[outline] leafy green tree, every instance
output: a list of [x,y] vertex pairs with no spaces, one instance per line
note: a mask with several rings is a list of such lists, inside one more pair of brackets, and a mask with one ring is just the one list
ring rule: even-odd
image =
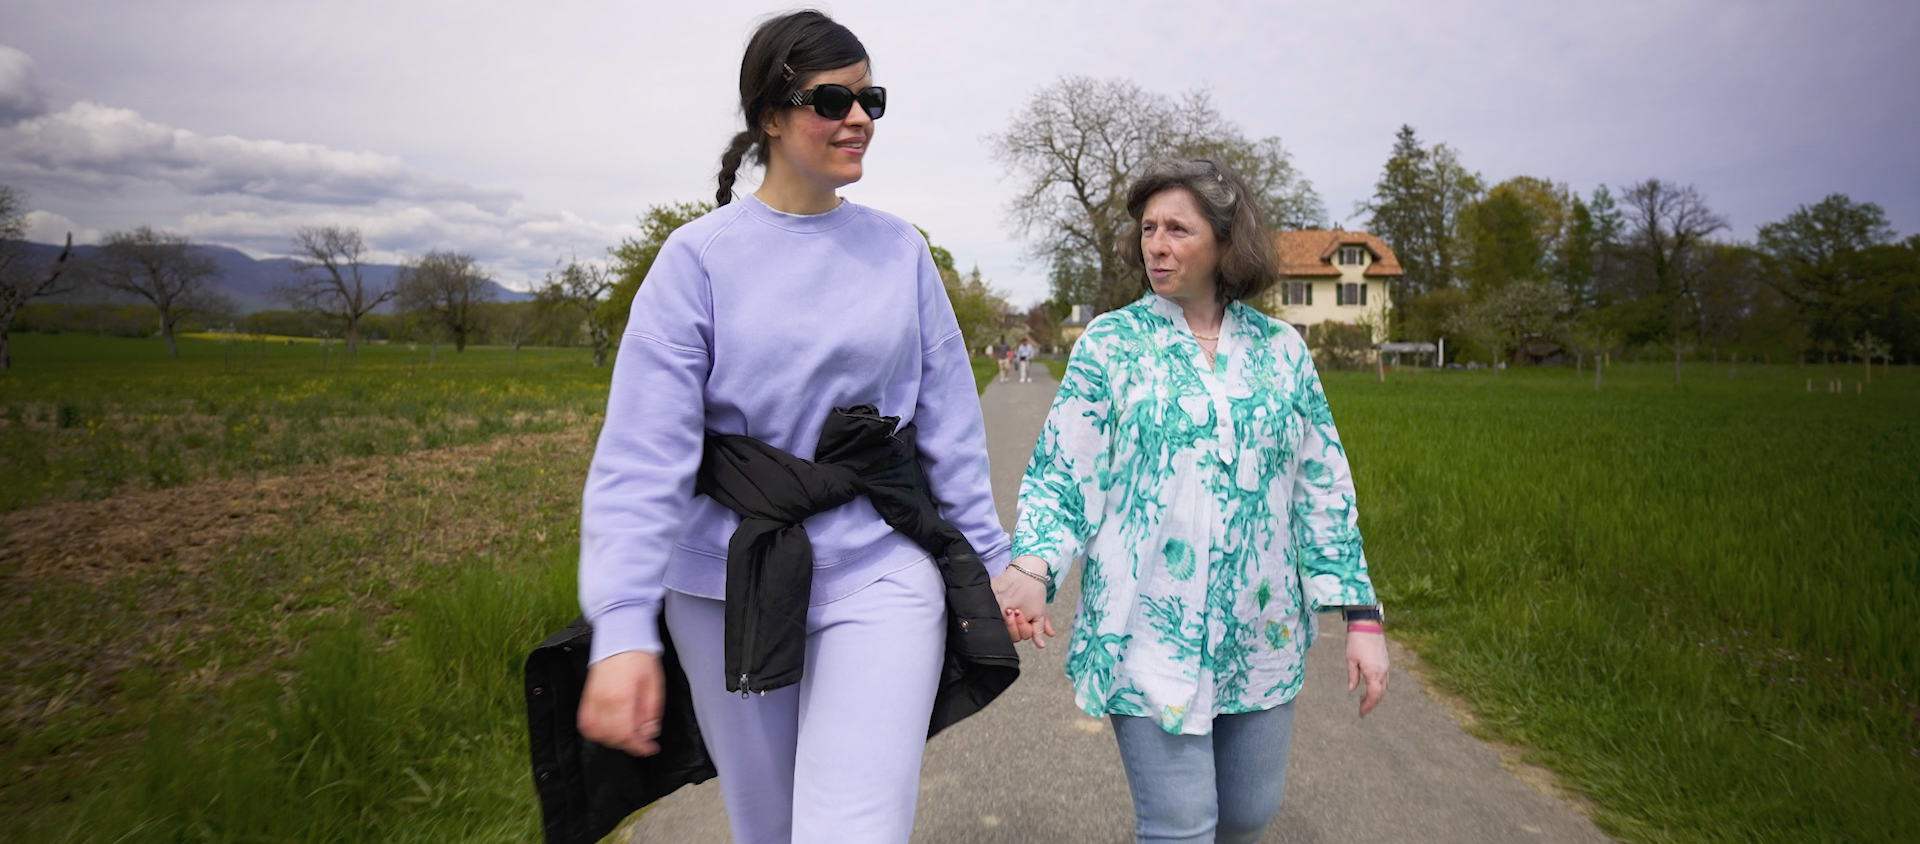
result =
[[1458,316],[1469,308],[1472,303],[1466,291],[1457,287],[1443,287],[1417,294],[1406,300],[1396,302],[1392,313],[1400,323],[1393,336],[1412,341],[1432,342],[1450,336],[1460,340],[1460,335],[1451,330]]
[[1064,319],[1076,304],[1091,305],[1100,294],[1100,283],[1099,270],[1083,256],[1070,254],[1058,254],[1053,257],[1049,270],[1050,297],[1049,309],[1060,313],[1059,319]]
[[1120,259],[1118,238],[1130,223],[1124,207],[1126,191],[1146,163],[1164,157],[1207,158],[1232,166],[1246,179],[1271,224],[1280,227],[1307,227],[1324,221],[1323,205],[1309,182],[1297,172],[1279,138],[1251,139],[1215,109],[1206,91],[1191,91],[1177,98],[1145,90],[1129,80],[1066,76],[1038,92],[1015,116],[1008,128],[990,139],[996,155],[1018,178],[1018,192],[1009,207],[1015,231],[1029,239],[1030,255],[1068,273],[1058,278],[1088,289],[1066,304],[1091,304],[1097,314],[1137,299],[1140,285]]
[[1844,194],[1832,194],[1812,206],[1802,205],[1782,220],[1760,226],[1757,247],[1771,259],[1774,287],[1794,305],[1811,338],[1821,349],[1844,349],[1873,322],[1873,307],[1888,304],[1880,269],[1892,269],[1897,276],[1898,261],[1872,260],[1862,254],[1871,249],[1890,245],[1895,237],[1882,208],[1873,202],[1856,203]]
[[951,251],[933,243],[925,229],[915,226],[922,236],[928,240],[929,249],[970,354],[995,338],[1003,324],[1008,305],[1003,295],[984,280],[977,266],[966,276],[958,273]]
[[967,276],[959,277],[946,288],[969,352],[978,350],[996,336],[1004,326],[1009,306],[1002,294],[984,279],[976,266]]
[[1502,288],[1516,280],[1538,280],[1552,275],[1552,259],[1563,247],[1573,198],[1566,186],[1535,177],[1521,176],[1499,183],[1462,209],[1459,222],[1459,237],[1462,254],[1461,279],[1469,289],[1481,292]]
[[1570,193],[1566,228],[1551,257],[1551,277],[1566,292],[1572,309],[1577,312],[1588,311],[1594,304],[1595,268],[1599,250],[1597,226],[1592,209],[1577,193]]
[[620,244],[609,250],[612,260],[609,270],[615,280],[603,305],[607,312],[604,317],[607,324],[616,327],[624,326],[629,320],[633,299],[658,255],[660,249],[669,235],[683,225],[713,210],[712,203],[703,201],[656,204],[639,217],[640,236],[623,238]]
[[[1369,231],[1385,240],[1392,248],[1406,274],[1394,281],[1393,301],[1402,302],[1429,291],[1457,284],[1458,226],[1462,212],[1486,190],[1482,178],[1461,165],[1457,151],[1443,143],[1427,149],[1410,126],[1402,125],[1371,200],[1359,204],[1357,210],[1367,215]],[[1395,325],[1396,335],[1403,326]]]

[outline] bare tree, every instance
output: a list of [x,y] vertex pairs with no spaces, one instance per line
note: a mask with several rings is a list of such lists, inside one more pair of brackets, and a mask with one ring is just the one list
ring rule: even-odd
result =
[[1707,238],[1728,227],[1727,220],[1709,209],[1704,198],[1692,185],[1678,186],[1652,177],[1623,191],[1625,240],[1624,255],[1646,294],[1662,311],[1652,318],[1665,323],[1661,332],[1674,350],[1674,381],[1679,381],[1681,357],[1699,341],[1704,294],[1703,283],[1715,255]]
[[1223,162],[1239,171],[1258,195],[1268,221],[1287,228],[1320,223],[1325,217],[1319,197],[1294,168],[1278,138],[1251,140],[1215,110],[1206,91],[1191,91],[1177,99],[1145,90],[1129,80],[1069,76],[1038,92],[1014,118],[1008,130],[991,138],[997,157],[1011,168],[1022,184],[1010,207],[1014,228],[1030,240],[1030,255],[1050,266],[1080,266],[1094,271],[1093,306],[1097,312],[1118,307],[1140,295],[1139,281],[1124,271],[1116,239],[1129,223],[1125,208],[1125,193],[1146,162],[1163,157],[1203,157]]
[[493,288],[475,258],[464,253],[435,250],[422,257],[409,260],[401,269],[395,285],[402,310],[423,314],[446,330],[453,338],[457,351],[463,351],[469,337],[478,327],[478,304],[494,299]]
[[362,263],[366,248],[358,230],[349,226],[299,227],[293,239],[296,256],[295,276],[275,292],[295,310],[316,313],[343,322],[347,353],[355,353],[360,339],[359,330],[361,319],[397,294],[395,287],[368,284],[362,275]]
[[31,266],[22,260],[24,249],[26,195],[20,189],[7,185],[0,185],[0,370],[10,369],[10,329],[14,316],[25,303],[36,297],[62,292],[61,278],[72,249],[72,238],[69,232],[64,247],[50,268]]
[[619,278],[601,266],[581,262],[576,258],[558,270],[549,272],[535,296],[544,309],[577,313],[588,335],[593,352],[593,366],[605,366],[617,315],[608,298]]
[[195,253],[187,237],[142,226],[130,231],[107,234],[91,267],[93,275],[104,287],[143,298],[158,311],[160,333],[167,339],[170,357],[178,358],[176,332],[181,323],[192,316],[218,314],[226,308],[226,304],[211,288],[212,281],[218,277],[218,268],[210,258]]

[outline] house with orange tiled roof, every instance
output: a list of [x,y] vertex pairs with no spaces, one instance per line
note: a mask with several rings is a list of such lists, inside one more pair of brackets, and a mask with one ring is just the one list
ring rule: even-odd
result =
[[[1365,232],[1336,229],[1279,231],[1272,234],[1279,262],[1279,279],[1262,303],[1263,309],[1287,321],[1311,341],[1311,327],[1326,322],[1384,327],[1389,300],[1388,282],[1404,274],[1390,248],[1376,236]],[[1374,336],[1375,343],[1387,339]]]

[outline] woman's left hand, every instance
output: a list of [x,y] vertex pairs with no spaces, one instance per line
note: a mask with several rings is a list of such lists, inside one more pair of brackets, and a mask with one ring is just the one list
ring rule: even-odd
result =
[[[1037,648],[1046,648],[1046,639],[1055,636],[1047,611],[1046,587],[1037,580],[1008,566],[1001,574],[991,579],[992,589],[1001,607],[1010,638],[1015,642],[1031,640]],[[1025,565],[1044,571],[1044,562],[1030,556],[1021,558]]]
[[1359,715],[1363,717],[1371,711],[1383,697],[1387,689],[1389,661],[1383,633],[1350,631],[1346,634],[1346,657],[1348,680],[1347,690],[1352,691],[1363,677],[1365,682],[1365,694],[1359,706]]

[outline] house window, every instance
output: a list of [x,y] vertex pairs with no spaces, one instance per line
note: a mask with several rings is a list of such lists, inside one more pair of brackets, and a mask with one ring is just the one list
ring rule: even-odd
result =
[[1337,260],[1340,265],[1363,265],[1367,263],[1368,254],[1366,248],[1359,246],[1342,246],[1338,251]]
[[1336,285],[1337,304],[1344,306],[1364,306],[1367,302],[1367,285],[1363,283],[1344,283]]
[[1289,281],[1281,284],[1282,305],[1299,305],[1310,306],[1312,302],[1312,284],[1308,282]]

